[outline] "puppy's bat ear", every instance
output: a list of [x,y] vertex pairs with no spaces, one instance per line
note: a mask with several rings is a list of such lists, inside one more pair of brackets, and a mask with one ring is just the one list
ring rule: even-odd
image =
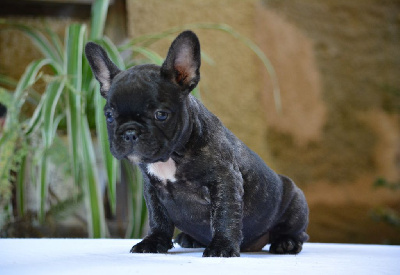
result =
[[111,85],[112,79],[121,71],[109,58],[107,54],[103,48],[95,43],[90,42],[85,45],[85,53],[86,57],[89,62],[90,66],[95,77],[100,83],[100,92],[103,97],[106,98]]
[[184,31],[174,40],[170,47],[166,58],[161,68],[161,75],[180,86],[182,91],[189,93],[196,87],[200,79],[200,71],[199,71],[201,63],[200,52],[200,44],[196,34],[191,31]]

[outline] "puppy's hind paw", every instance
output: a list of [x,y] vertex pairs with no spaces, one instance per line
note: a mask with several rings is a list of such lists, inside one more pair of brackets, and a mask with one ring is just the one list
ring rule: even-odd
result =
[[288,237],[289,238],[284,238],[276,241],[272,243],[270,247],[269,252],[275,254],[297,254],[301,252],[303,243],[301,241],[297,241],[293,239]]
[[171,241],[161,240],[161,239],[150,236],[145,238],[145,239],[134,246],[132,248],[130,251],[132,253],[166,253],[169,249],[173,247],[173,245]]
[[183,233],[181,233],[177,235],[174,241],[174,243],[180,244],[179,245],[183,248],[202,248],[206,246],[202,244],[197,241],[187,234]]

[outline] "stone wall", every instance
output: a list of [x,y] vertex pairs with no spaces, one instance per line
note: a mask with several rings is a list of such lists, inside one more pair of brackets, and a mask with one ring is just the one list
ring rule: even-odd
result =
[[[228,24],[241,33],[256,42],[270,59],[275,69],[281,90],[282,112],[277,112],[272,91],[271,78],[252,52],[238,41],[224,33],[208,30],[195,30],[199,36],[203,51],[215,61],[214,66],[203,62],[202,70],[201,93],[205,105],[220,117],[224,123],[277,171],[290,176],[304,189],[311,209],[310,233],[312,241],[357,242],[400,242],[397,230],[385,224],[373,222],[371,215],[376,207],[386,205],[399,209],[400,204],[399,193],[388,190],[376,190],[372,186],[377,177],[383,177],[391,181],[398,181],[400,177],[400,148],[399,97],[394,95],[400,91],[400,18],[400,3],[396,1],[319,1],[315,0],[301,1],[292,0],[276,1],[192,0],[186,1],[174,0],[166,2],[137,0],[127,2],[129,35],[134,37],[147,33],[156,33],[169,28],[181,25],[207,22]],[[154,49],[165,56],[170,40],[155,45]]]

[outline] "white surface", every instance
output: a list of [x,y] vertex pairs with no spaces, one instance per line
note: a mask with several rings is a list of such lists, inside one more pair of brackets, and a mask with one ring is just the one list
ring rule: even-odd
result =
[[184,249],[177,247],[173,249],[167,254],[130,254],[129,249],[139,240],[85,239],[0,239],[0,275],[19,274],[57,274],[97,274],[148,274],[152,275],[165,274],[220,274],[240,274],[244,275],[261,274],[269,275],[274,274],[353,274],[400,274],[400,246],[362,245],[324,244],[308,243],[304,244],[303,251],[297,255],[274,255],[267,252],[267,246],[265,251],[258,253],[242,253],[240,258],[202,258],[203,249]]

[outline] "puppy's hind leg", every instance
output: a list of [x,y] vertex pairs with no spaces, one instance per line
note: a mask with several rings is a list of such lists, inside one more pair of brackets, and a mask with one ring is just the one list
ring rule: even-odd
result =
[[177,235],[174,241],[174,243],[176,243],[180,245],[181,247],[186,248],[202,248],[206,247],[206,246],[197,241],[189,235],[185,233],[182,232]]
[[308,224],[308,216],[309,212],[306,200],[302,191],[296,187],[292,181],[288,177],[281,176],[284,183],[286,191],[288,195],[286,198],[290,201],[285,210],[280,220],[275,227],[270,230],[270,239],[271,245],[269,251],[275,254],[297,254],[301,252],[303,243],[309,239],[309,237],[306,231]]
[[271,245],[269,251],[270,253],[279,254],[297,254],[301,252],[303,243],[309,239],[309,235],[305,232],[308,222],[308,218],[304,216],[305,221],[294,224],[290,222],[281,223],[271,230],[270,235],[270,239]]

